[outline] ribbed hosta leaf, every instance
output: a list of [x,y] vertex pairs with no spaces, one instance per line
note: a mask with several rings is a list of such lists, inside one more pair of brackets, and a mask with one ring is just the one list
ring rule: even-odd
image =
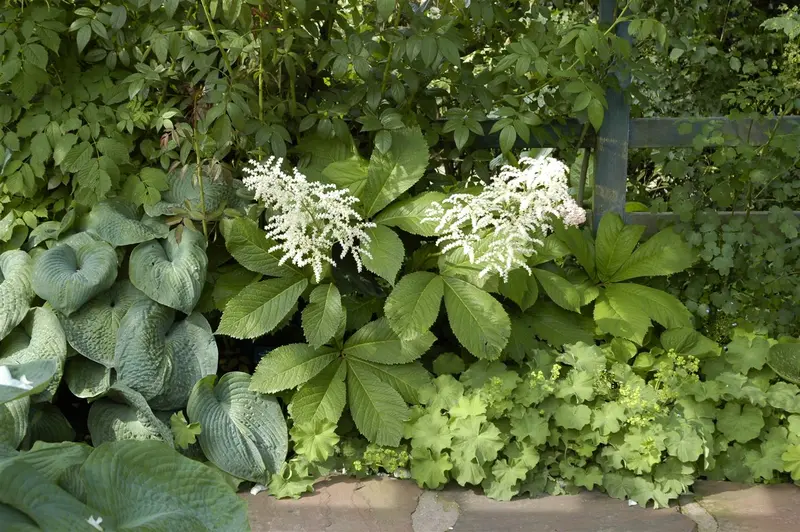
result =
[[115,346],[120,322],[128,310],[135,302],[147,300],[147,297],[127,280],[123,280],[118,282],[109,290],[101,294],[86,304],[77,312],[67,317],[62,317],[61,322],[70,346],[79,353],[91,360],[110,368],[114,363]]
[[222,477],[201,463],[183,456],[162,444],[154,442],[121,442],[104,444],[94,450],[80,470],[86,485],[86,504],[104,518],[102,525],[105,530],[146,530],[156,532],[168,532],[178,530],[220,532],[249,530],[245,501],[239,498]]
[[161,221],[147,216],[141,219],[134,204],[118,198],[114,198],[100,203],[92,208],[85,221],[84,228],[98,236],[115,247],[137,244],[155,239],[166,238],[169,233],[169,227]]
[[173,437],[170,429],[152,410],[142,395],[121,383],[117,382],[109,390],[106,397],[93,403],[89,411],[88,420],[88,426],[93,445],[97,446],[104,442],[124,440],[161,440],[173,447]]
[[65,376],[66,383],[71,393],[77,397],[82,398],[92,398],[97,397],[107,392],[112,384],[112,373],[110,368],[83,357],[73,357],[67,361]]
[[198,302],[205,282],[208,260],[205,250],[205,241],[202,234],[192,229],[183,226],[171,232],[166,240],[146,242],[137,246],[131,253],[129,272],[131,282],[150,298],[164,305],[189,314]]
[[215,386],[216,376],[209,376],[196,383],[188,403],[187,410],[191,422],[200,422],[202,429],[198,439],[206,457],[221,469],[237,477],[257,482],[265,482],[268,473],[277,473],[285,459],[288,447],[287,427],[280,407],[275,399],[249,390],[251,376],[240,372],[232,372],[223,376]]
[[32,405],[29,415],[29,429],[25,439],[25,446],[27,446],[32,442],[36,442],[35,445],[41,445],[45,442],[51,442],[56,443],[73,441],[76,435],[72,426],[58,407],[49,403],[41,403]]
[[[30,339],[27,345],[20,342],[15,342],[5,350],[0,349],[0,365],[14,365],[43,360],[52,360],[56,365],[55,375],[48,386],[39,394],[32,396],[33,402],[50,401],[56,390],[62,376],[67,353],[67,346],[65,336],[58,319],[53,311],[45,307],[32,309],[23,323],[23,328],[28,334]],[[0,348],[7,347],[5,342]]]
[[22,441],[28,429],[30,401],[30,397],[23,397],[0,405],[0,445],[5,444],[12,448],[17,448]]
[[165,354],[169,361],[167,374],[162,392],[148,401],[152,407],[159,410],[177,410],[185,407],[195,383],[206,376],[216,374],[218,363],[218,349],[211,327],[201,314],[195,313],[172,326],[166,337],[167,350]]
[[26,252],[17,250],[13,250],[0,254],[0,340],[22,321],[29,310],[31,301],[35,295],[32,288],[32,279],[33,262]]
[[93,241],[85,241],[75,246],[62,244],[44,252],[35,262],[32,280],[34,290],[38,296],[47,301],[57,310],[67,316],[79,309],[86,302],[111,287],[117,275],[117,256],[113,248],[107,242]]
[[9,376],[16,381],[28,382],[29,389],[22,388],[17,386],[4,385],[4,381],[0,373],[0,405],[13,401],[20,398],[36,394],[41,392],[46,388],[58,370],[58,364],[56,360],[48,359],[31,361],[15,365],[6,365],[4,361],[0,359],[0,371]]
[[143,395],[145,399],[150,399],[161,393],[170,370],[168,357],[166,355],[166,337],[175,317],[175,311],[148,299],[133,304],[120,323],[115,353],[114,366],[117,372],[117,379]]
[[[161,193],[161,201],[149,206],[145,204],[145,211],[150,216],[173,215],[184,211],[188,208],[195,213],[202,213],[201,192],[194,165],[188,165],[176,169],[169,173],[167,177],[169,189]],[[203,168],[202,175],[205,210],[208,213],[218,210],[224,206],[236,208],[243,204],[244,200],[238,197],[236,192],[241,186],[241,182],[236,181],[230,183],[220,179],[216,180],[207,174],[207,168]]]

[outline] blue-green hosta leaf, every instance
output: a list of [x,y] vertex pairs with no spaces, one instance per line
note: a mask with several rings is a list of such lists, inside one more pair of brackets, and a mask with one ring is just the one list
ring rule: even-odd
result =
[[444,277],[444,299],[448,317],[451,328],[461,344],[475,356],[484,359],[497,359],[508,342],[511,331],[511,325],[508,315],[500,303],[488,293],[462,280],[452,277]]
[[329,347],[315,349],[307,344],[286,344],[275,349],[263,357],[254,371],[250,386],[252,390],[261,393],[272,393],[293,388],[306,382],[320,372],[338,357],[338,351]]
[[381,277],[393,285],[405,256],[403,243],[394,231],[387,227],[379,225],[366,231],[371,240],[365,247],[366,251],[371,255],[362,252],[361,259],[365,268],[371,272]]
[[[170,216],[184,212],[188,209],[196,214],[202,213],[201,190],[195,171],[196,166],[192,164],[174,170],[168,174],[167,179],[169,189],[161,193],[161,200],[153,205],[144,205],[147,215],[154,217],[165,215]],[[210,213],[224,207],[237,208],[244,204],[244,200],[237,195],[237,189],[241,189],[241,183],[236,181],[230,183],[223,180],[214,179],[208,174],[208,170],[205,166],[202,170],[202,176],[205,212]]]
[[384,311],[391,327],[401,339],[410,339],[426,332],[432,327],[439,313],[444,289],[444,284],[440,276],[430,272],[414,272],[403,277],[386,300]]
[[30,466],[51,482],[60,482],[70,468],[82,465],[91,453],[93,448],[83,443],[67,442],[48,442],[36,441],[31,447],[29,451],[19,453],[9,460],[24,463]]
[[157,440],[165,442],[172,447],[174,443],[173,437],[170,427],[154,413],[143,396],[134,390],[117,381],[108,391],[106,397],[93,403],[89,411],[87,423],[92,440],[92,444],[96,447],[105,442],[125,440]]
[[249,285],[229,301],[222,316],[217,334],[223,334],[240,339],[246,339],[259,337],[275,329],[294,307],[308,283],[307,279],[300,277],[287,277],[285,278],[270,279]]
[[84,357],[76,356],[68,360],[66,365],[65,378],[68,387],[71,393],[77,397],[90,399],[97,397],[107,392],[112,384],[112,369]]
[[800,344],[796,343],[780,343],[772,346],[767,355],[767,363],[779,376],[788,381],[795,383],[800,384]]
[[224,480],[202,463],[183,456],[166,446],[155,442],[139,442],[121,441],[102,445],[94,450],[81,468],[86,487],[86,504],[102,518],[104,530],[146,530],[156,532],[169,532],[177,530],[198,530],[220,532],[249,530],[246,504]]
[[412,362],[422,356],[432,345],[436,339],[435,335],[427,331],[409,340],[403,340],[390,328],[387,318],[380,318],[365,325],[348,338],[344,345],[343,352],[347,357],[353,357],[381,364],[403,364]]
[[335,360],[322,371],[303,385],[293,396],[288,408],[290,415],[296,423],[312,422],[323,419],[336,423],[341,416],[346,402],[346,388],[345,384],[346,366],[341,360]]
[[32,404],[29,416],[29,429],[25,439],[25,446],[29,446],[29,442],[34,442],[34,448],[37,445],[44,445],[44,442],[52,442],[58,444],[62,442],[71,442],[75,439],[76,433],[70,423],[58,407],[49,403]]
[[25,318],[34,295],[32,285],[32,278],[33,262],[27,253],[18,249],[0,254],[0,341]]
[[334,283],[317,286],[311,293],[308,306],[302,311],[302,325],[305,336],[309,344],[314,347],[321,347],[335,335],[344,315],[340,293]]
[[374,220],[375,222],[385,226],[396,227],[406,232],[428,237],[435,236],[435,230],[437,225],[436,221],[426,221],[426,212],[434,202],[440,202],[447,196],[442,192],[427,192],[417,196],[411,197],[394,203],[382,210]]
[[44,360],[52,360],[56,366],[55,374],[45,389],[31,398],[35,402],[50,401],[55,393],[63,373],[67,352],[66,339],[58,319],[53,311],[46,307],[32,309],[23,323],[23,328],[30,338],[28,342],[14,342],[7,350],[3,350],[4,345],[0,345],[0,365],[15,365]]
[[120,280],[111,289],[101,294],[87,303],[78,311],[68,316],[61,317],[61,322],[70,346],[82,355],[93,361],[108,367],[113,367],[116,342],[120,322],[131,306],[138,301],[144,301],[148,298],[127,280]]
[[97,295],[110,288],[117,276],[117,255],[109,243],[91,240],[76,246],[61,244],[44,252],[35,262],[32,280],[34,290],[38,296],[47,301],[57,310],[67,316],[78,310],[81,306]]
[[40,393],[48,386],[58,370],[57,360],[49,359],[42,360],[34,360],[13,365],[3,365],[4,360],[0,360],[0,405],[13,401],[20,398]]
[[347,363],[347,388],[350,411],[357,428],[370,442],[385,446],[396,447],[402,438],[404,422],[409,418],[409,409],[402,397],[394,388],[384,382],[366,366],[358,363],[353,364]]
[[161,221],[147,216],[141,219],[134,204],[119,198],[114,198],[102,202],[94,206],[84,222],[84,229],[95,234],[100,238],[115,247],[119,247],[146,242],[150,240],[166,238],[169,233],[169,227]]
[[21,397],[21,398],[8,402],[0,404],[0,446],[4,444],[12,448],[16,449],[23,440],[28,429],[29,419],[30,397]]
[[189,399],[187,410],[190,421],[200,423],[202,431],[198,439],[206,457],[221,469],[239,478],[264,483],[268,473],[277,473],[286,457],[288,446],[287,426],[278,402],[272,397],[250,391],[250,376],[240,372],[232,372],[223,376],[215,386],[216,376],[207,376],[196,384]]
[[186,226],[181,226],[171,232],[166,240],[141,243],[131,252],[129,272],[131,283],[149,297],[165,306],[190,314],[200,298],[205,281],[208,263],[205,240],[202,234]]
[[415,127],[396,130],[391,132],[392,138],[391,148],[385,153],[375,150],[372,155],[369,163],[367,180],[359,195],[367,217],[371,217],[380,211],[416,183],[424,174],[428,164],[429,153],[427,143],[419,128]]

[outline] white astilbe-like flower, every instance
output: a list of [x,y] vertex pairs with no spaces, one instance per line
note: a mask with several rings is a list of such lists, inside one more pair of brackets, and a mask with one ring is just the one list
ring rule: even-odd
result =
[[426,213],[425,221],[437,223],[436,232],[440,237],[437,242],[443,253],[459,247],[473,264],[482,266],[481,278],[494,270],[505,279],[511,270],[520,267],[531,273],[526,260],[536,254],[546,235],[551,231],[554,220],[559,218],[566,226],[577,226],[585,221],[585,212],[569,195],[567,178],[568,168],[560,161],[550,157],[538,159],[521,158],[519,168],[506,165],[478,195],[462,193],[452,195],[441,202],[434,203]]
[[280,264],[290,261],[297,267],[312,266],[317,282],[321,281],[324,261],[336,266],[331,254],[332,247],[338,243],[342,249],[340,259],[351,253],[360,272],[362,267],[361,255],[372,257],[362,246],[371,242],[365,230],[376,225],[365,221],[352,206],[359,201],[347,190],[338,188],[334,185],[310,181],[295,168],[290,176],[281,169],[283,159],[272,157],[261,164],[251,160],[252,167],[245,170],[244,184],[255,193],[255,198],[264,202],[267,209],[267,223],[265,227],[267,238],[276,243],[269,250],[283,252]]

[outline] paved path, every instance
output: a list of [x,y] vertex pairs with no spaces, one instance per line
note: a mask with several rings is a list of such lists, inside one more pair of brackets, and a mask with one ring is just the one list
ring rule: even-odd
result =
[[264,493],[243,496],[249,502],[252,532],[450,532],[679,532],[800,532],[800,487],[793,485],[752,486],[723,482],[699,482],[695,484],[696,502],[687,497],[685,503],[668,509],[654,510],[633,506],[598,493],[496,502],[470,490],[452,489],[436,492],[420,490],[413,482],[384,478],[362,481],[343,479],[319,484],[316,491],[298,500],[277,500]]

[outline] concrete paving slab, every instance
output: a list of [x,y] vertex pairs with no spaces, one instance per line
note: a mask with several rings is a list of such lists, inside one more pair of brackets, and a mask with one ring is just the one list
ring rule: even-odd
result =
[[705,495],[697,501],[716,520],[719,532],[800,532],[800,487],[792,484],[745,486],[732,483],[713,483],[699,482],[694,488],[695,493]]

